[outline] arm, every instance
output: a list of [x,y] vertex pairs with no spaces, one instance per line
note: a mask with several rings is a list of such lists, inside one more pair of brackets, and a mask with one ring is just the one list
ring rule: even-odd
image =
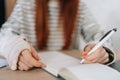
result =
[[[87,44],[87,45],[90,44],[94,43],[94,45],[97,41],[98,43],[98,41],[104,34],[104,32],[100,30],[100,26],[96,23],[95,19],[91,13],[90,12],[88,8],[85,4],[81,2],[80,11],[80,21],[81,25],[80,23],[81,30],[81,34],[83,38]],[[115,59],[115,54],[111,46],[111,40],[108,40],[103,46],[103,47],[105,50],[109,55],[109,62],[107,64],[113,63]]]
[[7,21],[3,24],[0,32],[0,55],[4,57],[5,57],[8,62],[9,65],[12,70],[16,70],[17,66],[16,68],[17,65],[15,64],[17,64],[18,56],[22,50],[26,49],[30,49],[30,47],[27,41],[25,41],[25,38],[20,35],[20,29],[21,23],[20,25],[21,16],[18,15],[21,14],[22,10],[21,12],[22,7],[22,3],[18,2],[21,0],[18,0],[16,5],[11,15]]

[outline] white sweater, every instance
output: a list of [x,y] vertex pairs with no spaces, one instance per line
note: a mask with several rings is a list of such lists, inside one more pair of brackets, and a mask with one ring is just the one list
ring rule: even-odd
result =
[[[17,66],[16,64],[18,59],[18,57],[21,51],[25,49],[30,49],[30,47],[27,41],[23,40],[26,39],[36,48],[37,48],[36,44],[35,25],[35,4],[35,0],[18,0],[14,9],[11,15],[7,21],[3,25],[1,29],[0,36],[0,55],[6,58],[10,67],[12,70],[16,70]],[[96,23],[94,18],[90,12],[87,6],[81,1],[79,5],[78,19],[77,24],[76,32],[74,32],[74,35],[71,47],[69,48],[74,49],[78,49],[78,48],[80,45],[79,40],[81,37],[88,43],[92,41],[97,41],[104,33],[98,28],[100,28],[98,24]],[[51,50],[59,50],[62,48],[64,40],[63,41],[63,36],[62,27],[58,26],[57,22],[58,20],[58,13],[59,11],[58,0],[50,0],[49,5],[48,3],[49,9],[49,18],[50,34],[49,39],[47,44],[48,48],[46,49]],[[110,49],[112,52],[112,48],[110,47],[111,43],[109,41],[104,44],[105,47]],[[110,54],[111,54],[114,56],[111,52]],[[21,35],[18,35],[19,34]]]

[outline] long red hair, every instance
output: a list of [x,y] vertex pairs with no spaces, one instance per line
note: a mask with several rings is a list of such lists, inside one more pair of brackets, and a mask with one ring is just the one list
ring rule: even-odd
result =
[[[64,49],[68,49],[72,41],[72,38],[73,32],[75,29],[76,24],[77,16],[79,1],[80,0],[59,0],[60,8],[59,19],[59,23],[62,20],[64,36],[65,42],[63,48]],[[49,0],[36,0],[36,7],[35,5],[36,13],[36,35],[38,46],[41,50],[42,49],[46,48],[47,44],[48,36],[49,36],[49,32],[48,17],[48,4]]]

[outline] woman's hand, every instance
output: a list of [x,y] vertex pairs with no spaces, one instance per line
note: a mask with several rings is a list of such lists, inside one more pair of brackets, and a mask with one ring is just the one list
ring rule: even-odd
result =
[[18,61],[17,65],[18,63],[18,66],[17,66],[19,70],[26,71],[34,67],[39,67],[44,68],[45,66],[46,65],[41,62],[39,57],[37,53],[33,47],[31,45],[31,51],[26,49],[27,50],[24,50],[20,53]]
[[103,64],[109,61],[109,55],[108,54],[102,46],[97,49],[97,50],[92,53],[93,54],[87,55],[87,53],[96,45],[94,44],[90,44],[86,46],[83,53],[82,52],[82,57],[86,59],[84,63],[86,64],[89,63],[99,63]]

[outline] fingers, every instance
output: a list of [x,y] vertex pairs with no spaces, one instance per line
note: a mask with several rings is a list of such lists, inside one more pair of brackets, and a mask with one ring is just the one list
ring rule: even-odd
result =
[[31,47],[31,53],[33,57],[37,60],[40,60],[40,57],[38,55],[36,50],[30,45]]
[[42,67],[42,68],[46,67],[45,64],[44,64],[39,60],[37,60],[34,58],[29,50],[24,50],[19,57],[18,65],[18,69],[23,70],[28,70],[32,68],[33,67]]
[[21,63],[22,62],[23,63],[30,68],[34,67],[26,61],[28,60],[26,60],[21,54],[19,59]]
[[99,49],[95,51],[86,57],[86,59],[91,61],[95,62],[100,58],[104,56],[104,50],[101,46],[100,48],[97,48]]
[[21,61],[17,64],[21,66],[17,67],[22,71],[25,70],[26,71],[30,69],[29,67],[22,62]]
[[83,57],[81,58],[85,58],[87,56],[87,52],[85,52],[83,51],[81,56]]
[[99,48],[97,49],[99,50],[97,50],[87,57],[87,60],[89,60],[93,62],[95,62],[93,63],[100,61],[98,60],[103,58],[101,57],[104,57],[106,55],[106,51],[101,47]]
[[32,56],[29,51],[24,51],[23,53],[24,55],[23,56],[26,61],[27,62],[33,66],[38,67],[44,67],[44,64],[41,62],[32,57]]
[[102,64],[108,62],[109,60],[109,55],[107,54],[106,53],[103,57],[98,60],[98,62]]
[[84,52],[88,52],[87,53],[96,45],[94,44],[90,44],[88,45],[84,48]]
[[[85,64],[90,63],[103,63],[101,64],[108,62],[109,60],[108,54],[102,46],[99,48],[91,54],[89,55],[84,56],[85,55],[85,52],[82,54],[82,57],[86,58],[85,59],[85,63],[84,61]],[[87,52],[89,52],[94,46],[95,45],[90,45],[86,47],[85,51]],[[84,54],[84,55],[83,55],[83,54]]]
[[85,58],[86,57],[88,52],[93,48],[95,44],[89,44],[91,45],[87,45],[84,49],[84,51],[83,51],[81,56],[83,57],[81,58]]

